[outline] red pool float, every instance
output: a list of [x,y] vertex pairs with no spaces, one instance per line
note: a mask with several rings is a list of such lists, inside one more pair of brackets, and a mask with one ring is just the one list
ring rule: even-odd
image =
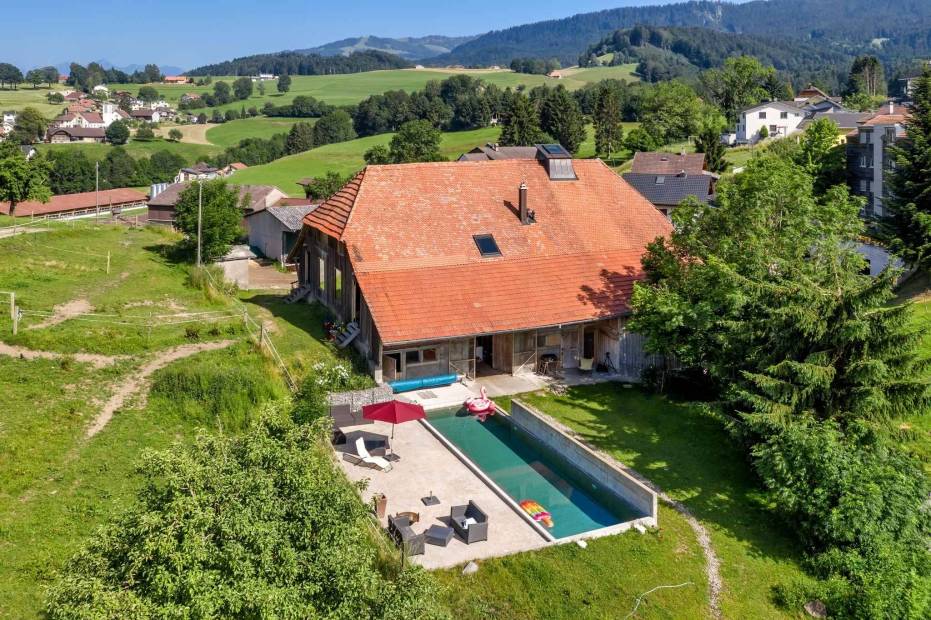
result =
[[478,397],[472,397],[466,400],[464,405],[467,410],[478,417],[480,421],[484,421],[488,415],[493,415],[496,411],[496,405],[491,399],[487,398],[485,386],[481,386],[481,395]]

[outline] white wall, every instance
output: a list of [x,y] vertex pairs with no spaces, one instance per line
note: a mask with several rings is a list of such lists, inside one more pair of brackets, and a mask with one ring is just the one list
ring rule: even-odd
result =
[[[800,123],[805,119],[802,111],[788,111],[772,106],[766,106],[744,112],[739,116],[736,134],[738,143],[757,143],[760,139],[760,129],[765,126],[769,131],[769,137],[786,136],[796,132]],[[761,114],[765,114],[765,118],[760,118]]]

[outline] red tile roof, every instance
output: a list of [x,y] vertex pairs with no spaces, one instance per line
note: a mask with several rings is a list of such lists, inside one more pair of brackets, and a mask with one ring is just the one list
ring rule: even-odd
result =
[[[95,208],[98,199],[94,192],[83,192],[85,193],[67,194],[52,196],[48,203],[44,203],[33,201],[18,203],[15,211],[18,216],[41,215],[74,211]],[[146,195],[138,191],[127,188],[120,189],[104,190],[99,191],[99,203],[102,207],[112,205],[124,205],[132,203],[145,203]],[[10,203],[6,202],[0,202],[0,213],[9,214]]]
[[99,124],[104,122],[101,114],[96,112],[82,112],[81,115],[85,120],[86,122],[94,124]]
[[361,171],[320,207],[306,217],[304,221],[305,225],[318,229],[331,236],[341,238],[366,172],[367,168]]
[[[670,222],[627,183],[599,160],[574,160],[576,181],[551,181],[542,163],[532,159],[369,166],[332,198],[304,218],[305,224],[344,240],[356,276],[383,341],[387,344],[532,328],[593,320],[626,312],[633,282],[641,278],[640,257],[647,243],[671,230]],[[528,185],[528,209],[535,211],[536,223],[522,226],[517,214],[518,186],[523,181]],[[500,257],[482,258],[472,237],[492,233],[501,251]]]
[[682,171],[691,174],[701,174],[704,168],[704,153],[698,153],[640,152],[634,154],[631,171],[635,173],[658,174],[665,175],[678,173]]

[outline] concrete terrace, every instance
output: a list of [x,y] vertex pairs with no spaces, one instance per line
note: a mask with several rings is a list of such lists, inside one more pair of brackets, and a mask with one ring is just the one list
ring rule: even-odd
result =
[[[353,481],[368,480],[368,486],[363,492],[363,501],[370,503],[374,493],[384,493],[387,497],[387,514],[410,511],[419,513],[420,521],[412,527],[418,533],[433,525],[447,525],[451,506],[466,504],[471,499],[487,514],[489,519],[488,540],[468,545],[455,537],[446,548],[427,544],[423,555],[413,556],[411,560],[429,569],[450,567],[472,560],[501,556],[540,548],[551,544],[507,504],[451,452],[419,421],[397,426],[391,443],[393,452],[401,459],[392,463],[392,471],[384,472],[355,465],[342,459],[342,446],[337,446],[337,457],[347,476]],[[387,437],[391,435],[391,424],[376,423],[342,428],[347,434],[358,430]],[[419,499],[432,493],[441,500],[439,505],[425,507]],[[387,527],[387,519],[381,519],[381,527]]]

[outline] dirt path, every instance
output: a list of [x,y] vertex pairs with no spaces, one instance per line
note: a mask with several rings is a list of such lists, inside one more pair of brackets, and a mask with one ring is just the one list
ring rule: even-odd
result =
[[185,345],[162,351],[135,371],[121,383],[117,385],[116,389],[86,432],[86,438],[91,438],[106,426],[116,411],[123,407],[128,400],[141,390],[149,376],[170,363],[193,355],[201,352],[221,349],[232,345],[236,341],[228,340]]
[[167,138],[170,131],[174,129],[180,130],[183,136],[182,142],[193,144],[210,145],[214,144],[207,139],[206,133],[210,129],[219,125],[215,124],[191,124],[189,125],[165,126],[155,130],[156,134],[162,137]]
[[93,308],[89,301],[84,298],[77,298],[62,304],[54,306],[52,310],[52,315],[39,322],[25,328],[28,330],[48,328],[61,323],[69,319],[79,315],[91,312]]
[[78,362],[90,364],[99,369],[110,365],[122,359],[126,359],[126,356],[111,356],[95,354],[82,353],[66,354],[55,352],[33,350],[0,342],[0,355],[14,357],[18,357],[29,360],[38,359],[45,359],[52,360],[70,358]]

